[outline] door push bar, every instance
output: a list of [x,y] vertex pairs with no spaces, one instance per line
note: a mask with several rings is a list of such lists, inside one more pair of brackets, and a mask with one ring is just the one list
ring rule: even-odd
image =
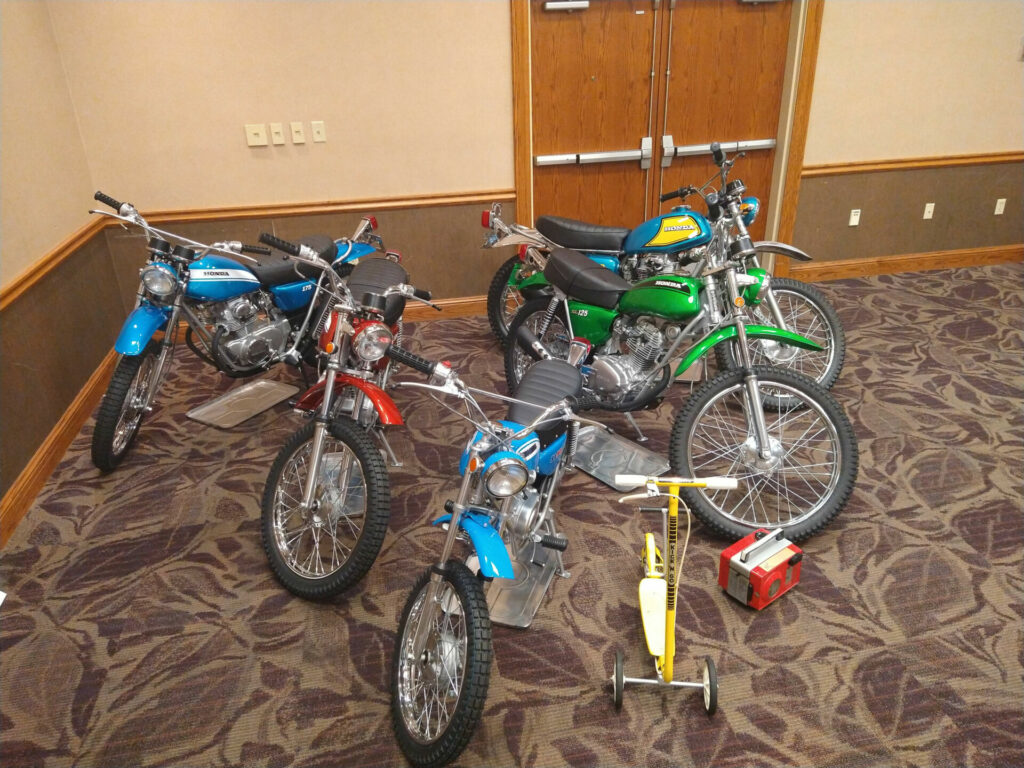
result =
[[543,7],[545,11],[566,11],[585,10],[589,8],[590,4],[589,0],[550,0],[549,2],[545,2]]
[[653,155],[653,137],[642,137],[641,142],[641,148],[634,150],[624,150],[584,153],[572,153],[535,156],[534,163],[538,166],[545,166],[586,164],[639,161],[641,169],[645,170],[650,168]]
[[[671,135],[662,136],[662,154],[661,168],[672,166],[672,158],[704,155],[710,153],[710,144],[703,144],[679,146],[675,146]],[[729,142],[721,142],[720,146],[724,151],[731,152],[772,149],[776,146],[776,139],[762,139],[756,140]]]

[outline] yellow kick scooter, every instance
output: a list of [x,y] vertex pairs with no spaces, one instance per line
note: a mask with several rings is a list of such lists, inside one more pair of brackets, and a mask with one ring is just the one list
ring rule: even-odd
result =
[[[714,663],[709,655],[702,660],[702,682],[673,681],[673,664],[675,652],[675,623],[678,573],[684,560],[690,532],[690,512],[679,496],[680,487],[691,487],[728,490],[736,489],[738,483],[734,478],[714,477],[709,478],[651,477],[640,475],[615,475],[616,486],[645,485],[645,492],[621,497],[620,502],[664,496],[669,499],[668,511],[660,507],[650,508],[640,507],[641,511],[657,511],[663,515],[663,536],[666,546],[664,560],[657,548],[654,533],[646,533],[642,557],[644,576],[639,583],[639,599],[643,627],[649,652],[655,658],[656,678],[624,678],[623,668],[624,658],[621,651],[616,651],[612,682],[614,703],[617,710],[621,708],[625,683],[702,689],[704,708],[709,716],[717,710],[717,676]],[[687,531],[682,550],[677,563],[678,519],[680,505],[687,514]]]

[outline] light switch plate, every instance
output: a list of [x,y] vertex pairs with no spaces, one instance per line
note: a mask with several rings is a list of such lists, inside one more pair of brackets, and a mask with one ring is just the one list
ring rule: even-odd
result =
[[274,145],[282,145],[286,143],[286,141],[282,123],[270,123],[270,132],[271,140]]
[[304,144],[305,142],[304,124],[300,121],[292,121],[290,124],[293,144]]
[[859,222],[861,213],[861,209],[852,209],[850,212],[849,222],[849,226],[854,227],[859,225]]
[[259,124],[245,124],[245,129],[247,145],[251,147],[262,146],[267,146],[268,142],[265,124],[261,123]]
[[999,198],[996,202],[994,211],[994,215],[1003,215],[1005,208],[1006,202],[1006,198]]
[[326,142],[326,133],[324,121],[311,121],[311,130],[312,138],[315,143],[319,143]]

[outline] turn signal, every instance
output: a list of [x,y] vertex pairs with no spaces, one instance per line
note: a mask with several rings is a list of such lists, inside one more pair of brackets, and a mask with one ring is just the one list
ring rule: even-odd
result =
[[524,243],[519,246],[518,251],[518,257],[520,261],[525,262],[528,250],[528,245]]
[[378,226],[377,220],[376,220],[375,216],[367,216],[363,218],[369,223],[369,227],[371,231],[377,230]]
[[328,342],[325,346],[325,351],[329,354],[333,353],[334,349],[335,351],[335,346],[333,342]]
[[743,297],[738,295],[734,301],[734,305],[737,307],[742,307],[745,305],[745,301]]
[[481,219],[481,224],[483,228],[490,229],[491,227],[491,210],[486,210],[482,212]]

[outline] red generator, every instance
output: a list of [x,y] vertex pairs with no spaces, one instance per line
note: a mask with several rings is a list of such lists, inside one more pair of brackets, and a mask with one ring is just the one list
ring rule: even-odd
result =
[[719,585],[732,597],[747,605],[759,610],[789,591],[799,581],[803,551],[783,537],[783,530],[769,531],[765,529],[759,529],[725,549],[720,555]]

